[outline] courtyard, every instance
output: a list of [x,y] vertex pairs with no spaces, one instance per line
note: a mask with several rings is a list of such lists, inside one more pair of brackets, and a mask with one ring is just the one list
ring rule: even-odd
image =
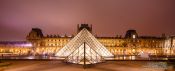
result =
[[86,68],[83,68],[83,65],[75,64],[66,63],[62,61],[56,60],[1,60],[1,64],[4,63],[8,64],[6,65],[1,65],[0,67],[0,71],[173,71],[173,69],[170,69],[172,68],[168,66],[166,62],[144,61],[109,61],[102,63],[91,65],[86,66]]

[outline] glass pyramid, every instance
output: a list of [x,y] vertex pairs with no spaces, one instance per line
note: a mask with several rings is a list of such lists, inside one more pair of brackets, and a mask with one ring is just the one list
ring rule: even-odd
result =
[[89,64],[92,64],[101,62],[105,60],[105,58],[109,57],[113,57],[113,54],[110,53],[105,46],[102,45],[90,32],[85,28],[83,29],[71,40],[61,49],[56,53],[56,56],[61,57],[67,58],[66,59],[67,62],[81,64],[82,62],[86,63],[85,62]]

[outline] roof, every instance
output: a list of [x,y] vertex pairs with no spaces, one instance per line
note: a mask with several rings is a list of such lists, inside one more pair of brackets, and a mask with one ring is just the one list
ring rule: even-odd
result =
[[25,41],[0,41],[0,45],[11,46],[18,46],[27,47],[31,47],[32,45],[32,43]]

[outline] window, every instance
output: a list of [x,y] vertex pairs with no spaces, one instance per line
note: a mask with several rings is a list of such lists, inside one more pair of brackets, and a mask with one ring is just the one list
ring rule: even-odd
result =
[[133,35],[134,40],[136,37],[136,35]]

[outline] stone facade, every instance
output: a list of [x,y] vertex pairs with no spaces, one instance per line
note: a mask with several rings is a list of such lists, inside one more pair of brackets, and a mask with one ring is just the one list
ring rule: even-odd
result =
[[[175,39],[173,36],[169,37],[159,37],[143,36],[139,36],[136,31],[137,30],[128,30],[126,33],[125,37],[118,36],[116,37],[100,37],[96,36],[96,37],[109,51],[115,55],[138,55],[142,53],[146,53],[150,55],[175,55]],[[74,37],[73,35],[71,36],[50,35],[44,36],[41,29],[37,28],[33,28],[26,38],[28,40],[25,42],[29,42],[33,45],[31,46],[23,46],[19,47],[15,46],[8,46],[4,44],[1,43],[0,50],[1,53],[5,52],[2,50],[8,50],[12,53],[16,53],[19,54],[19,52],[24,50],[27,53],[34,53],[32,54],[37,55],[44,54],[53,55],[66,44]],[[77,32],[78,32],[83,28],[85,28],[92,32],[92,26],[90,26],[87,24],[82,24],[79,26],[78,24],[77,29],[78,29]],[[27,48],[22,48],[24,47],[29,47]],[[17,52],[14,51],[16,50]]]

